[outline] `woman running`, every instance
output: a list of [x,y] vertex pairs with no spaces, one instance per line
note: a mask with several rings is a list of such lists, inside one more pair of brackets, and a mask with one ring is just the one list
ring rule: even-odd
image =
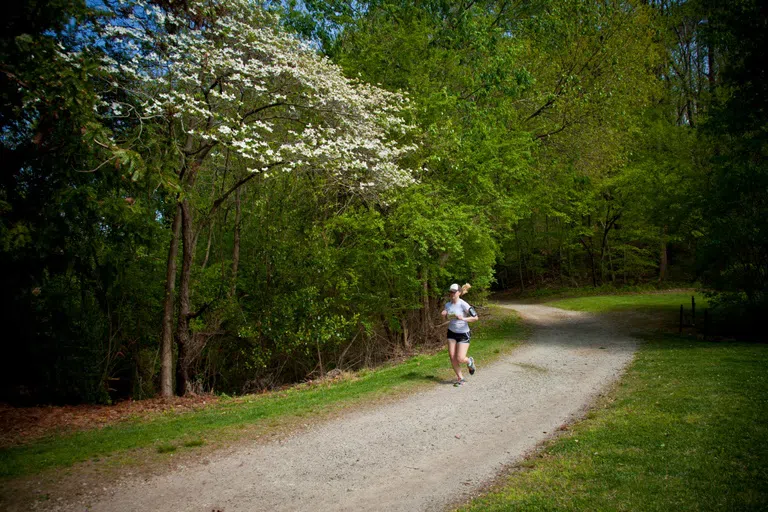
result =
[[473,357],[467,357],[471,334],[468,323],[478,320],[476,312],[468,303],[461,299],[461,290],[458,284],[451,284],[449,291],[451,300],[446,305],[441,314],[445,318],[450,319],[447,336],[449,356],[457,378],[455,386],[462,386],[465,381],[462,374],[461,364],[466,364],[471,376],[475,373],[475,365]]

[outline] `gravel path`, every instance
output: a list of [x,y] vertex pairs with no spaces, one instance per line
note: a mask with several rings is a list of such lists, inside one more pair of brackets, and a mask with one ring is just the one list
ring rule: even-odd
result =
[[518,311],[535,329],[530,341],[489,367],[477,360],[478,370],[465,386],[456,389],[449,383],[390,404],[349,414],[278,443],[246,445],[232,454],[144,481],[125,481],[91,503],[71,504],[62,510],[112,511],[163,511],[344,510],[384,510],[393,511],[440,510],[474,493],[500,473],[504,466],[516,463],[562,425],[581,415],[595,397],[620,375],[633,356],[636,342],[605,318],[543,306],[505,304]]

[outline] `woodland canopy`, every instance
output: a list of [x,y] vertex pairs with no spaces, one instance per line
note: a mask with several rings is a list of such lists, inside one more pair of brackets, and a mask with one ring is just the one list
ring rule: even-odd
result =
[[0,24],[0,136],[3,172],[0,181],[0,258],[5,353],[0,374],[0,400],[16,403],[106,402],[194,392],[252,393],[342,369],[366,367],[438,342],[438,313],[450,282],[473,283],[471,301],[481,303],[489,293],[575,287],[612,288],[681,284],[709,289],[718,314],[748,333],[768,307],[768,188],[766,104],[766,8],[758,0],[580,1],[437,1],[33,0],[10,4]]

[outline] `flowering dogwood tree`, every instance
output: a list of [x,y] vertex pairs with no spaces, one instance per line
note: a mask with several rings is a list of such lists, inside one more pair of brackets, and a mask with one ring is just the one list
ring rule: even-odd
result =
[[113,76],[127,77],[131,103],[115,101],[104,105],[109,116],[134,116],[143,121],[160,121],[173,124],[182,143],[180,154],[191,157],[227,149],[237,156],[251,173],[266,173],[276,167],[283,172],[305,167],[326,172],[348,188],[385,188],[410,183],[410,173],[397,165],[398,159],[412,148],[399,145],[392,135],[404,133],[406,127],[400,114],[407,101],[400,95],[345,78],[340,69],[307,45],[280,29],[275,18],[244,0],[220,2],[191,2],[188,12],[181,16],[140,0],[119,2],[113,8],[124,15],[112,18],[102,29],[113,57],[105,57],[105,64]]
[[[183,10],[173,11],[144,0],[121,0],[102,4],[109,14],[92,33],[100,37],[92,43],[103,49],[105,75],[110,77],[98,112],[118,125],[131,126],[131,136],[117,140],[106,132],[94,142],[109,151],[108,157],[121,159],[135,172],[155,172],[177,198],[168,262],[162,343],[161,394],[172,395],[172,345],[177,246],[181,237],[182,253],[176,338],[178,346],[177,390],[186,392],[191,319],[198,315],[190,310],[190,277],[198,229],[220,205],[256,176],[266,178],[275,173],[296,172],[322,173],[325,182],[348,193],[368,194],[413,182],[410,172],[398,163],[413,147],[400,142],[409,130],[401,114],[408,104],[404,96],[346,78],[337,66],[280,28],[275,17],[245,0],[191,0]],[[217,197],[208,203],[195,204],[193,186],[201,175],[214,180],[224,166],[231,170]],[[153,144],[145,143],[151,132]],[[165,157],[157,157],[158,147]]]

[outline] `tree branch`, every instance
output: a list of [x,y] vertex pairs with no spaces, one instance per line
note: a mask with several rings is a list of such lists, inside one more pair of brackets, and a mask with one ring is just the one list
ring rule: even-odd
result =
[[[220,206],[232,193],[255,177],[260,174],[253,172],[238,181],[229,189],[218,198],[214,202],[206,216],[208,220],[217,210]],[[279,161],[266,165],[269,169],[287,163],[283,161]]]
[[552,135],[554,135],[561,132],[565,129],[572,124],[566,121],[564,121],[562,126],[559,128],[553,131],[547,133],[535,135],[535,138],[540,140],[543,139],[547,138]]
[[265,105],[252,110],[244,114],[241,118],[240,122],[243,123],[247,120],[247,118],[260,112],[267,109],[276,107],[281,106],[288,105],[284,102],[276,102],[271,104]]
[[203,314],[211,305],[213,303],[209,302],[205,304],[195,312],[188,315],[188,319],[191,320],[196,318]]

